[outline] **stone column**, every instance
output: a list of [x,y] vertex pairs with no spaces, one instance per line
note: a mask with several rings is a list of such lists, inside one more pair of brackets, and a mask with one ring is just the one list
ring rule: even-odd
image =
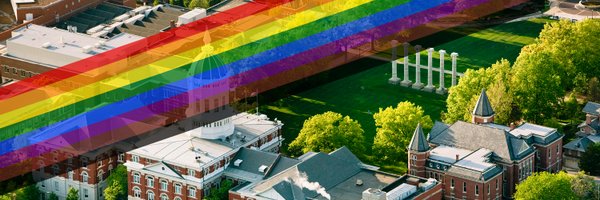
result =
[[458,53],[454,52],[452,54],[451,52],[452,64],[452,82],[451,80],[452,86],[455,86],[457,83],[457,61]]
[[397,76],[397,47],[398,41],[394,40],[391,41],[392,51],[392,57],[391,61],[392,67],[392,76],[389,80],[389,83],[394,84],[398,84],[400,81],[398,77]]
[[436,89],[435,88],[432,82],[432,60],[433,52],[435,51],[434,48],[429,48],[427,49],[428,53],[428,83],[423,90],[425,91],[432,92]]
[[445,94],[446,90],[447,89],[443,86],[445,85],[444,78],[445,73],[444,62],[444,56],[446,52],[445,50],[439,50],[439,54],[441,55],[439,57],[440,61],[439,71],[440,70],[439,76],[440,74],[439,83],[439,87],[436,91],[436,93],[441,94]]
[[403,42],[404,50],[404,74],[404,78],[402,82],[401,83],[402,86],[409,87],[413,84],[412,83],[409,79],[409,65],[408,48],[410,45],[409,43],[405,42],[404,44]]
[[421,82],[420,63],[421,47],[420,45],[416,45],[415,48],[415,63],[416,67],[415,70],[416,70],[415,74],[416,78],[415,82],[412,87],[412,88],[417,89],[421,89],[423,88],[423,84]]

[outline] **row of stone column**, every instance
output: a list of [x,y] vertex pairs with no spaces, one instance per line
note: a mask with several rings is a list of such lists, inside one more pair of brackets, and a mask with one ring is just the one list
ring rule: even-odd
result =
[[[435,92],[439,94],[447,94],[447,88],[445,88],[444,76],[446,73],[444,66],[444,57],[447,51],[443,50],[439,50],[440,57],[439,72],[439,87],[436,89],[432,82],[433,78],[432,72],[433,70],[432,55],[433,57],[434,48],[427,48],[428,55],[427,72],[428,78],[426,86],[421,81],[421,74],[420,70],[422,66],[420,64],[421,46],[417,44],[414,48],[415,52],[415,63],[409,63],[409,56],[408,52],[410,44],[405,42],[403,43],[404,49],[404,58],[403,62],[404,68],[404,77],[402,81],[398,78],[397,69],[397,51],[398,41],[395,40],[391,41],[392,49],[392,76],[389,80],[390,83],[395,84],[399,83],[403,86],[430,92]],[[450,54],[452,62],[452,70],[450,73],[452,78],[451,83],[453,87],[457,84],[457,76],[459,76],[457,72],[456,65],[458,53],[454,52]],[[409,68],[412,64],[416,68],[415,79],[416,79],[414,83],[409,79]]]

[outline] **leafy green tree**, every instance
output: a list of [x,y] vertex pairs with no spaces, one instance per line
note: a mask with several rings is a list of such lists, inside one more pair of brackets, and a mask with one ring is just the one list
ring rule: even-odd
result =
[[69,188],[67,195],[66,200],[79,200],[79,193],[78,189],[72,188],[73,187]]
[[16,193],[16,199],[22,200],[20,199],[27,200],[36,200],[40,198],[41,191],[40,193],[40,191],[35,184],[30,184],[32,185],[29,185],[17,190]]
[[534,123],[540,124],[546,120],[551,118],[557,109],[560,102],[566,93],[561,79],[565,77],[564,66],[559,62],[551,54],[541,51],[539,47],[535,44],[526,46],[523,48],[513,67],[514,72],[512,77],[511,86],[513,90],[514,98],[515,102],[523,113],[523,118]]
[[593,178],[589,176],[586,175],[584,171],[580,171],[576,176],[572,177],[571,182],[571,187],[574,193],[582,199],[592,199],[594,190],[596,187],[596,185]]
[[364,131],[359,123],[348,116],[343,116],[338,113],[329,111],[322,114],[318,114],[311,117],[305,121],[301,130],[297,138],[290,143],[289,150],[293,155],[299,155],[310,151],[319,152],[330,152],[343,146],[348,147],[353,153],[362,154],[364,151]]
[[12,200],[12,197],[8,195],[11,195],[9,194],[3,194],[5,195],[0,195],[0,200]]
[[571,176],[564,172],[554,174],[546,172],[538,172],[540,173],[535,173],[522,182],[516,186],[516,191],[513,197],[518,200],[528,200],[551,199],[562,199],[560,200],[578,199],[578,197],[571,188]]
[[592,175],[596,176],[600,175],[600,143],[596,143],[591,145],[586,149],[586,150],[581,157],[579,162],[579,166],[582,170],[587,172],[591,174]]
[[512,98],[513,98],[509,85],[511,73],[511,66],[508,60],[502,59],[489,68],[474,70],[468,69],[465,74],[456,86],[450,88],[448,97],[446,101],[447,103],[448,111],[445,115],[444,121],[448,123],[452,123],[458,120],[466,121],[470,121],[474,106],[483,88],[487,90],[488,97],[496,113],[495,120],[496,123],[505,124],[511,121],[511,113],[514,109]]
[[109,200],[123,199],[127,199],[127,190],[128,192],[127,183],[127,170],[125,166],[123,165],[117,165],[117,166],[111,173],[107,178],[107,183],[108,187],[103,191],[106,199]]
[[373,145],[373,151],[374,155],[384,162],[390,163],[392,162],[405,161],[407,157],[406,148],[418,123],[420,123],[424,129],[430,129],[433,124],[430,116],[424,114],[423,108],[410,102],[406,101],[400,103],[395,107],[388,107],[384,109],[380,108],[378,112],[373,115],[377,129]]
[[229,191],[233,186],[233,185],[232,181],[227,180],[223,180],[221,183],[219,188],[217,189],[215,188],[211,189],[210,195],[205,198],[207,200],[227,200],[228,198]]
[[58,200],[59,199],[57,195],[56,194],[52,192],[49,196],[48,199],[51,200]]
[[191,0],[188,6],[188,8],[192,9],[195,8],[206,8],[210,7],[210,0]]
[[155,6],[160,4],[159,0],[154,0],[153,3],[154,7]]
[[598,79],[598,77],[594,77],[590,79],[588,83],[588,86],[586,94],[588,98],[589,101],[600,102],[600,83]]

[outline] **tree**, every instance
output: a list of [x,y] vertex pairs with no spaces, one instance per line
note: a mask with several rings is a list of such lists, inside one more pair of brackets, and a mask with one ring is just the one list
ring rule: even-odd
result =
[[509,83],[511,72],[511,66],[509,60],[502,59],[489,68],[474,70],[468,69],[457,85],[450,88],[447,100],[447,111],[444,121],[448,123],[453,123],[458,120],[470,121],[474,106],[483,88],[487,89],[488,96],[496,114],[495,119],[496,123],[508,123],[511,119],[511,113],[513,110],[512,94],[510,90]]
[[591,199],[593,198],[594,190],[596,189],[596,185],[593,178],[591,177],[586,175],[584,171],[580,171],[576,176],[572,178],[571,183],[571,187],[574,193],[582,199]]
[[27,200],[36,200],[40,198],[40,195],[41,193],[35,184],[30,184],[32,185],[29,185],[17,190],[16,193],[16,199],[22,200],[20,199]]
[[407,157],[406,148],[418,123],[420,123],[424,129],[430,129],[433,123],[429,116],[424,114],[423,108],[410,102],[406,101],[400,103],[395,107],[388,107],[385,109],[380,108],[378,112],[373,115],[377,129],[373,145],[373,154],[382,161],[390,163],[391,162],[405,161]]
[[103,191],[106,199],[109,200],[123,199],[127,199],[127,190],[128,192],[127,183],[127,170],[125,166],[121,165],[117,165],[117,166],[111,173],[107,178],[107,183],[108,187]]
[[343,146],[347,147],[354,153],[364,153],[364,131],[359,123],[348,116],[343,116],[338,113],[329,111],[322,114],[318,114],[311,117],[305,121],[301,130],[297,138],[290,143],[289,150],[292,154],[297,155],[312,151],[317,152],[323,152],[327,153]]
[[78,189],[76,189],[72,187],[70,188],[69,189],[67,195],[66,200],[79,200],[79,193]]
[[535,173],[522,182],[516,186],[516,191],[514,195],[515,199],[520,200],[556,199],[567,200],[570,199],[578,199],[578,197],[571,188],[571,177],[567,173],[563,172],[555,174],[550,173],[546,172],[538,172],[540,173]]
[[590,79],[588,83],[588,86],[586,94],[588,98],[589,101],[600,102],[600,83],[598,79],[598,77],[594,77]]
[[160,4],[159,0],[154,0],[153,3],[154,6],[156,6]]
[[188,8],[192,9],[197,8],[206,8],[210,7],[210,0],[191,0],[188,6]]
[[229,190],[232,188],[233,184],[230,180],[223,180],[221,183],[219,188],[212,188],[210,193],[211,194],[204,199],[208,200],[227,200],[228,198]]
[[597,143],[590,145],[583,154],[580,159],[579,163],[579,167],[583,170],[591,174],[592,175],[596,176],[600,175],[600,161],[600,148],[600,143]]
[[523,114],[523,118],[534,123],[540,124],[546,120],[551,118],[558,107],[559,103],[565,95],[565,89],[561,81],[565,77],[564,66],[548,53],[541,51],[537,44],[532,44],[523,48],[513,67],[514,71],[511,82],[511,88],[513,92],[515,102]]
[[51,200],[58,200],[59,199],[57,195],[53,192],[49,195],[48,199]]

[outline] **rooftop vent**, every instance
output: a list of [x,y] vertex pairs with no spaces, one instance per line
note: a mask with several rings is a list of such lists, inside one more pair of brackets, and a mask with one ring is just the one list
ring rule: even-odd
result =
[[45,42],[47,43],[43,43],[42,46],[43,48],[47,48],[51,47],[51,43],[49,42]]
[[362,186],[364,184],[362,179],[357,179],[356,182],[356,186]]
[[234,166],[239,167],[243,161],[244,160],[238,159],[234,161]]
[[201,156],[196,156],[195,158],[196,162],[200,163],[201,161]]
[[84,46],[82,49],[82,52],[88,54],[92,53],[92,46],[86,45],[88,46]]
[[259,172],[264,173],[265,173],[268,167],[265,165],[261,165],[258,169]]

